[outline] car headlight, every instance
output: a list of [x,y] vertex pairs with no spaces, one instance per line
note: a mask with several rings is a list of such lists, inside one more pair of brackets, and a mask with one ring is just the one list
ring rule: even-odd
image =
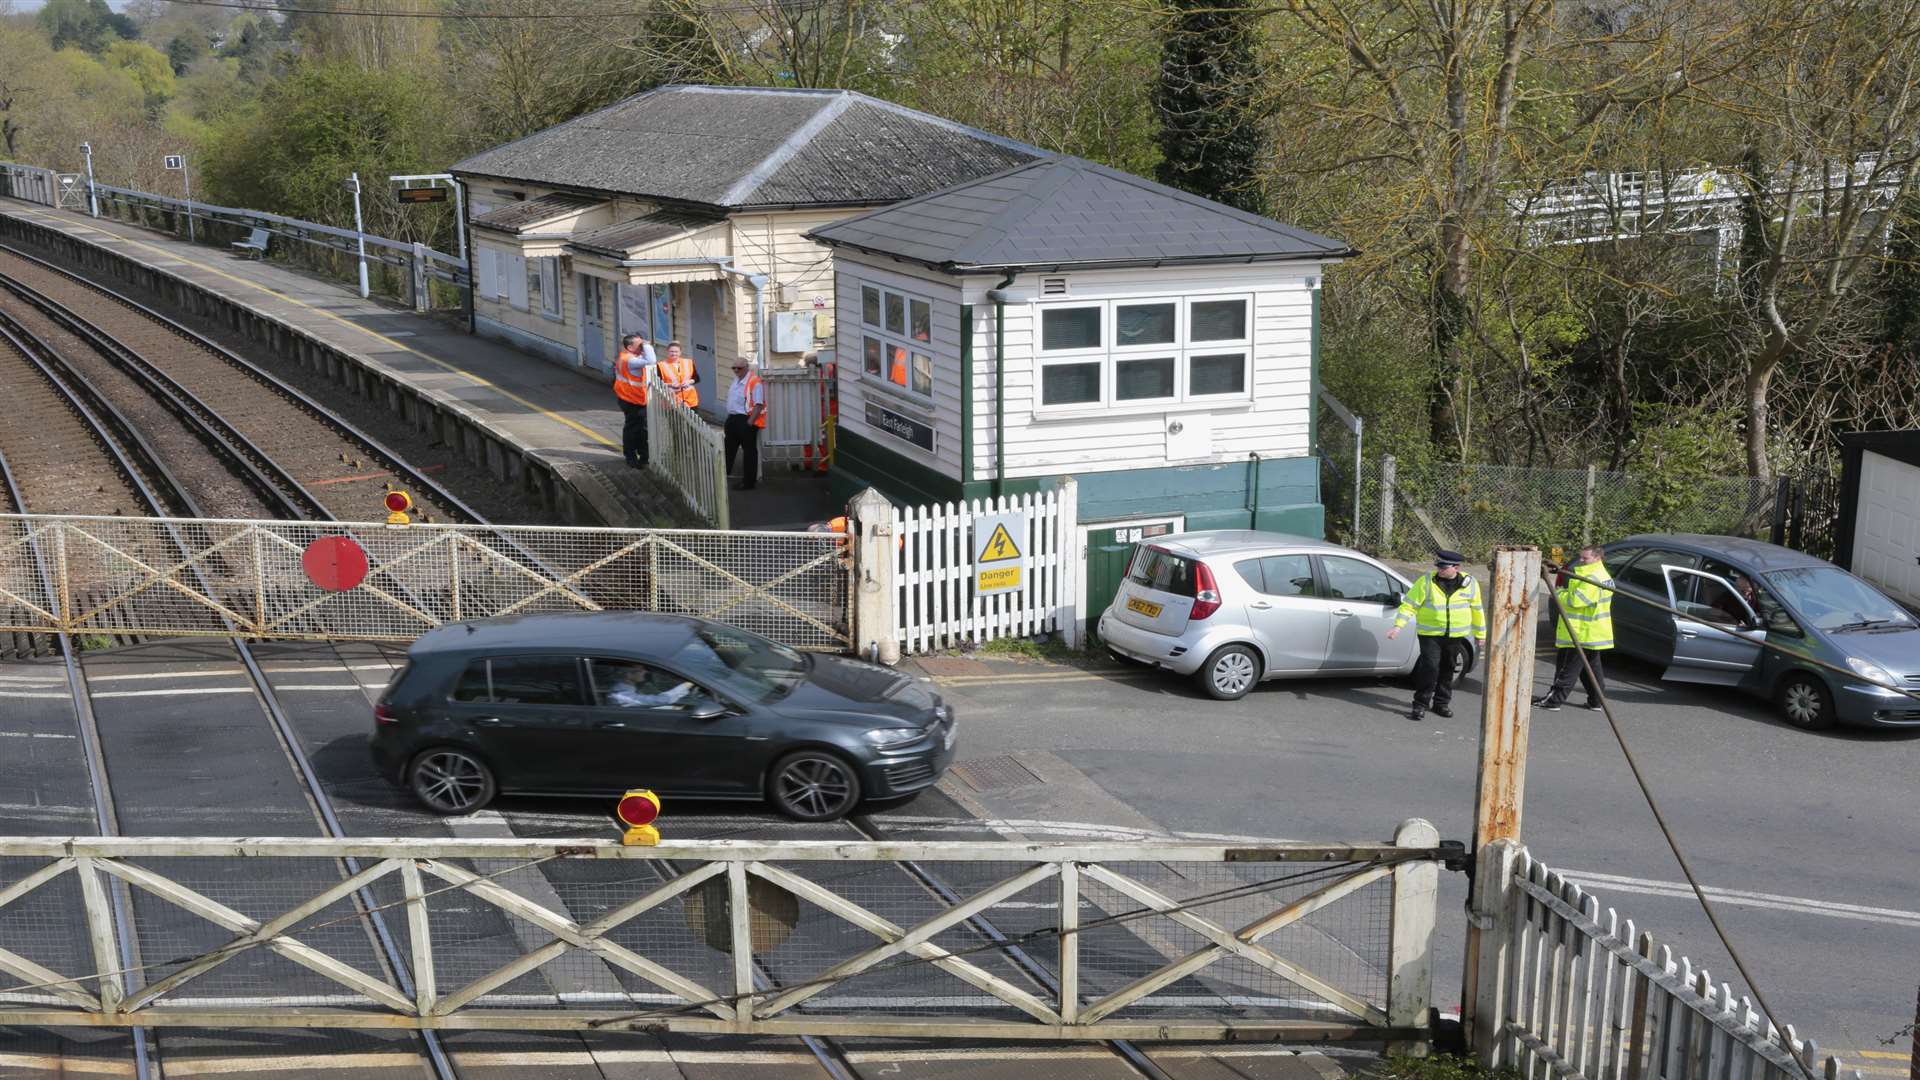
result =
[[1846,662],[1848,666],[1854,673],[1871,682],[1884,686],[1892,686],[1896,680],[1883,668],[1865,660],[1849,657]]
[[878,747],[892,746],[912,742],[925,737],[925,732],[917,729],[899,728],[882,728],[865,731],[864,738],[870,743]]

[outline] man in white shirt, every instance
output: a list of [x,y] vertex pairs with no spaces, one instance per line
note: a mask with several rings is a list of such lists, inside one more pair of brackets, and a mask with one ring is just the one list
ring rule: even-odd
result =
[[724,449],[727,472],[732,473],[737,450],[745,450],[744,470],[735,488],[748,491],[756,486],[759,472],[759,435],[766,425],[766,409],[764,384],[745,358],[737,358],[733,364],[734,381],[728,393],[728,405],[724,431]]
[[632,708],[647,707],[661,707],[678,703],[690,695],[694,689],[692,682],[682,681],[663,690],[654,691],[649,689],[662,681],[652,677],[652,673],[638,667],[631,667],[617,677],[607,696],[608,701],[616,706]]

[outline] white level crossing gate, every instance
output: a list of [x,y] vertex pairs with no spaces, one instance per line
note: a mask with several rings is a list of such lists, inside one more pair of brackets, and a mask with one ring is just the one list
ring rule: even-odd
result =
[[[1071,646],[1078,644],[1079,624],[1074,613],[1078,561],[1077,484],[1071,480],[1039,493],[895,509],[892,528],[897,539],[894,573],[899,596],[895,610],[896,636],[903,654],[927,653],[1002,638],[1061,632]],[[1010,522],[1006,537],[997,537],[998,526]]]
[[[1259,1038],[1425,1041],[1437,877],[1444,852],[1431,825],[1409,821],[1390,843],[1226,845],[1185,842],[1103,844],[688,841],[643,848],[602,840],[0,838],[0,1025],[560,1029],[1058,1040]],[[389,932],[409,970],[394,972],[373,936]],[[139,959],[127,970],[114,944],[124,929]],[[951,894],[923,887],[900,863],[943,880]]]

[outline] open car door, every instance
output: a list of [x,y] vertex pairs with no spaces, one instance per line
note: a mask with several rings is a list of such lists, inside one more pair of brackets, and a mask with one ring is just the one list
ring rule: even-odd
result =
[[1666,680],[1721,685],[1735,685],[1744,680],[1758,662],[1765,635],[1755,611],[1727,579],[1698,570],[1664,566],[1669,604],[1682,615],[1666,614],[1673,624],[1673,659],[1663,676]]

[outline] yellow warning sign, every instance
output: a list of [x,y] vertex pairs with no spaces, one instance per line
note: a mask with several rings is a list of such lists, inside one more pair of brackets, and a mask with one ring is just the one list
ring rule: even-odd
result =
[[974,526],[974,582],[976,595],[1017,591],[1024,588],[1023,554],[1015,538],[1026,535],[1027,517],[1025,511],[1004,511],[975,518]]
[[983,548],[978,562],[993,562],[1010,560],[1019,558],[1021,554],[1003,522],[997,525]]

